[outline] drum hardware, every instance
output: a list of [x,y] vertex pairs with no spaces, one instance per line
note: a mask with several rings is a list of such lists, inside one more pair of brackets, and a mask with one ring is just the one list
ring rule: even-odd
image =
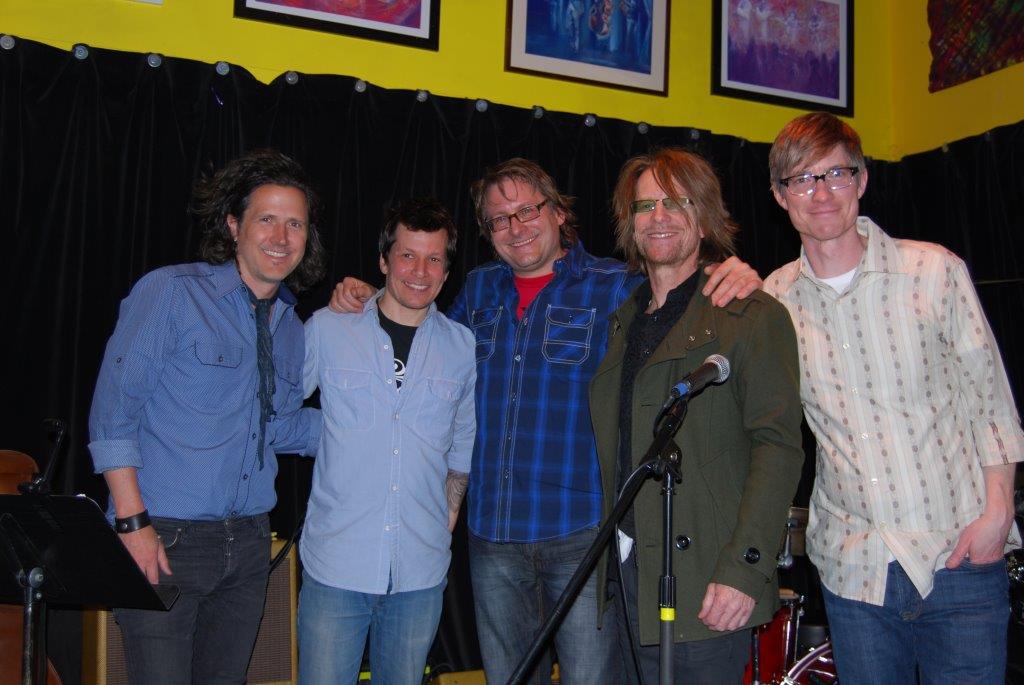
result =
[[[801,620],[804,614],[804,597],[790,589],[780,588],[779,597],[781,606],[770,623],[754,628],[751,639],[752,655],[744,680],[746,685],[834,685],[838,682],[831,654],[831,647],[825,626],[802,625]],[[804,556],[808,512],[807,508],[791,507],[787,518],[784,542],[777,559],[778,567],[785,570],[793,566],[795,556]],[[802,656],[798,654],[803,644],[814,646]],[[1024,577],[1024,563],[1020,571]]]

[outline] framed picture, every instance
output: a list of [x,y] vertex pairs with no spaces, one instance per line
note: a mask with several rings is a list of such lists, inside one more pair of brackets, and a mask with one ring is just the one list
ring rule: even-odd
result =
[[715,94],[812,110],[823,110],[845,115],[853,115],[853,0],[714,0],[713,17],[713,45],[711,91]]
[[309,29],[336,33],[433,50],[438,50],[439,0],[234,0],[234,16]]
[[507,17],[506,70],[574,81],[587,82],[667,96],[669,1],[665,0],[508,0]]

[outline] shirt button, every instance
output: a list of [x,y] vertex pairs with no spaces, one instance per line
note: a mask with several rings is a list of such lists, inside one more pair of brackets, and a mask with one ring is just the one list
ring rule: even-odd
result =
[[849,349],[850,346],[849,343],[843,343],[842,347],[843,347],[844,350]]
[[385,531],[390,531],[391,528],[390,525],[385,525]]
[[504,478],[507,479],[510,477],[510,471],[506,469],[504,472]]
[[394,418],[395,421],[399,420],[399,413],[395,413],[393,418]]
[[229,516],[233,517],[237,515],[238,512],[235,510],[233,510],[229,512]]
[[858,389],[855,387],[851,389],[852,394],[856,394],[855,395],[859,393]]
[[253,432],[251,437],[254,441],[257,437],[257,433]]
[[243,474],[242,479],[244,480],[248,480],[249,476],[248,474]]
[[520,362],[521,360],[521,355],[517,354],[518,355],[515,355],[514,359],[516,362]]
[[521,321],[522,324],[524,325],[528,323],[528,317],[524,316]]
[[222,355],[218,357],[218,361],[221,362],[225,361],[224,360],[224,358]]
[[393,452],[394,455],[398,455],[399,454],[399,450],[398,449],[394,449]]
[[863,433],[862,432],[861,437],[863,440],[867,440],[869,436],[868,435],[867,433]]
[[391,384],[393,379],[389,378],[385,380],[387,384]]
[[393,492],[397,492],[398,491],[398,487],[397,485],[393,485],[391,488],[392,493]]
[[386,350],[390,349],[389,346],[390,345],[385,344],[384,347],[385,351]]

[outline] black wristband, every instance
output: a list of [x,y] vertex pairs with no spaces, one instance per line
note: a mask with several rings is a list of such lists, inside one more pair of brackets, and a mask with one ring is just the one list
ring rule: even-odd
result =
[[144,510],[134,515],[126,518],[115,518],[114,525],[115,531],[120,534],[129,533],[137,531],[151,525],[151,521],[147,510]]

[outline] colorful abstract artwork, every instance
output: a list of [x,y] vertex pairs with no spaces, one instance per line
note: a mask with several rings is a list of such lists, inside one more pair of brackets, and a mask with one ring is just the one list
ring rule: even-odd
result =
[[847,114],[852,114],[852,0],[715,0],[712,93],[791,106],[821,109]]
[[931,34],[929,42],[932,58],[929,80],[929,91],[933,92],[959,84],[1024,61],[1024,0],[991,0],[985,3],[974,0],[928,0],[928,18]]
[[363,37],[437,50],[439,0],[235,0],[235,16]]
[[506,68],[511,71],[521,71],[570,80],[587,81],[645,91],[666,93],[668,0],[508,0],[508,39],[506,48]]

